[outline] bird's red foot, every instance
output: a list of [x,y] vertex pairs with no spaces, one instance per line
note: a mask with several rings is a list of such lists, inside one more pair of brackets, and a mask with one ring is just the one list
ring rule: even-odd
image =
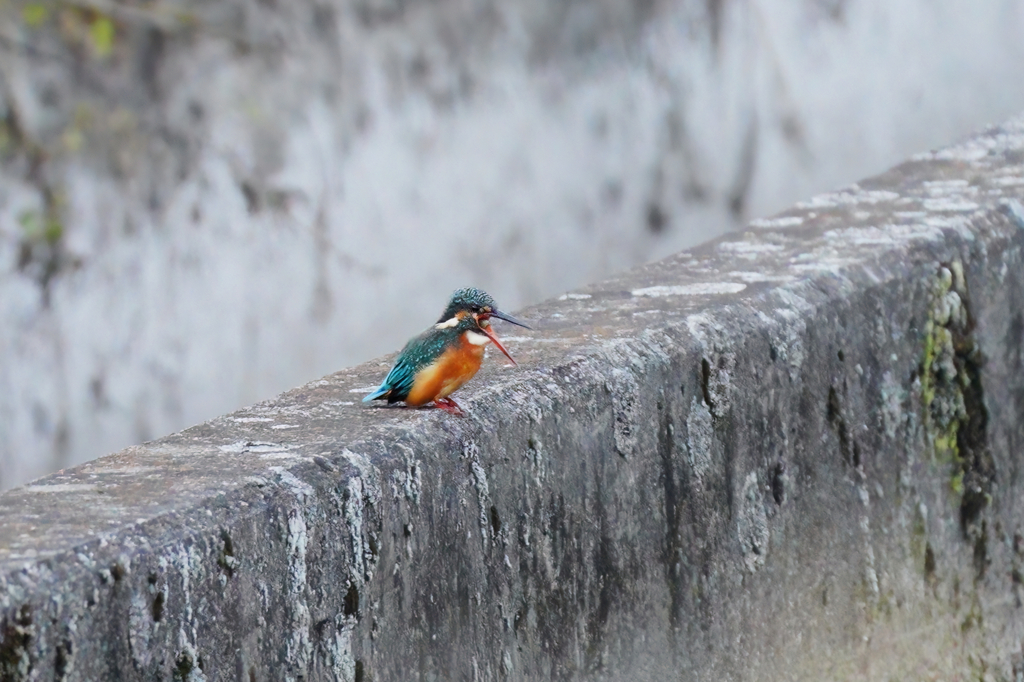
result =
[[435,406],[456,416],[465,416],[465,414],[459,406],[450,398],[438,398],[434,400]]

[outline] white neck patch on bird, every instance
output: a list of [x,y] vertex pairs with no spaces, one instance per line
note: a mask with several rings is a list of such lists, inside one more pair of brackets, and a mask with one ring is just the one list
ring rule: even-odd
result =
[[472,330],[467,330],[465,333],[465,337],[469,343],[480,346],[487,344],[491,340],[488,336],[476,332]]

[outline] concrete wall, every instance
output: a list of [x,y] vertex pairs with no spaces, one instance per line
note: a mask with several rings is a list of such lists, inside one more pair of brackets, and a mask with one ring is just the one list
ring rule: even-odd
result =
[[724,238],[521,311],[536,330],[505,332],[519,369],[493,358],[459,397],[469,416],[358,403],[389,367],[386,359],[353,367],[213,421],[42,479],[0,495],[0,679],[37,680],[740,680],[1019,679],[1024,672],[1021,570],[1024,554],[1024,117],[956,146],[917,157],[881,176],[809,201]]
[[183,428],[396,347],[422,324],[418,316],[459,285],[480,284],[510,308],[541,300],[743,225],[746,220],[875,172],[916,151],[937,146],[1024,108],[1024,4],[1019,0],[842,0],[458,1],[344,0],[117,3],[96,1],[55,4],[10,0],[0,5],[0,324],[0,487]]

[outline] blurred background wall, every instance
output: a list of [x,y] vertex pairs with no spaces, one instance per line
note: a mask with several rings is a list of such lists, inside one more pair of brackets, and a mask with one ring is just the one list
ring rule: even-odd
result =
[[452,288],[481,285],[510,310],[706,239],[812,194],[848,183],[1024,109],[1024,0],[292,0],[0,2],[0,488],[190,425],[398,347],[435,318]]

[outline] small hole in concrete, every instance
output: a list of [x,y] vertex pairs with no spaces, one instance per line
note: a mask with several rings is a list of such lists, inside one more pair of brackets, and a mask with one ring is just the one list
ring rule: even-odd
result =
[[368,682],[366,676],[365,667],[362,661],[357,660],[355,663],[354,682]]
[[845,359],[844,353],[842,349],[838,350],[837,355],[838,358],[842,363]]
[[777,351],[775,347],[774,346],[770,346],[769,350],[770,360],[774,363],[777,359]]
[[257,677],[256,670],[255,666],[250,666],[248,673],[249,682],[257,682]]
[[159,622],[162,620],[165,598],[163,592],[158,592],[155,597],[152,606],[152,617],[154,622]]
[[702,376],[701,381],[701,386],[704,400],[709,409],[712,407],[709,383],[710,383],[710,364],[706,358],[702,358],[701,365]]
[[111,565],[110,572],[115,581],[119,581],[124,578],[127,573],[124,566],[119,562]]
[[500,517],[496,506],[491,505],[490,510],[490,522],[494,535],[496,535],[500,532],[501,528],[501,522]]
[[780,462],[774,466],[772,473],[771,483],[773,498],[776,503],[780,505],[785,501],[785,467],[784,463]]
[[826,409],[827,407],[826,416],[829,423],[835,423],[840,413],[840,408],[837,394],[833,386],[829,388]]
[[356,585],[351,583],[344,599],[343,610],[345,616],[350,616],[357,615],[359,607],[359,593]]
[[934,551],[930,543],[926,543],[925,554],[925,563],[924,565],[925,577],[928,581],[934,578],[936,569],[936,561]]

